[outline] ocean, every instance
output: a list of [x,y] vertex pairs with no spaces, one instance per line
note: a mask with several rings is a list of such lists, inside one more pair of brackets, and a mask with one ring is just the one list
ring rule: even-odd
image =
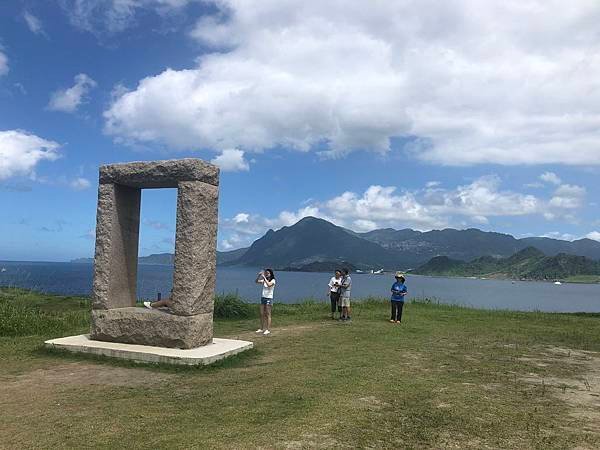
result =
[[[600,284],[565,284],[560,285],[544,282],[472,279],[464,278],[431,277],[408,275],[406,284],[409,290],[409,298],[429,298],[436,301],[486,309],[504,309],[528,311],[535,310],[551,312],[600,312]],[[78,263],[36,262],[18,262],[0,261],[0,285],[28,288],[44,292],[68,295],[89,295],[92,287],[93,265]],[[331,273],[277,272],[276,302],[293,303],[307,299],[326,302],[327,286]],[[258,303],[261,288],[254,283],[259,268],[235,267],[218,267],[217,272],[217,293],[236,293],[249,302]],[[173,267],[158,265],[140,265],[138,272],[138,297],[142,299],[155,299],[159,291],[163,296],[168,295],[172,285]],[[393,279],[393,274],[374,275],[366,274],[352,274],[353,285],[352,298],[377,297],[388,298]]]

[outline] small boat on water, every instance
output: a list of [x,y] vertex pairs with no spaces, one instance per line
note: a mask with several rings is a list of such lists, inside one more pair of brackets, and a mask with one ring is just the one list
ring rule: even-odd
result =
[[362,273],[366,274],[379,275],[384,274],[384,269],[375,270],[371,269],[366,271],[360,270],[356,270],[356,273]]
[[559,281],[556,281],[555,280],[554,285],[560,285],[563,284]]

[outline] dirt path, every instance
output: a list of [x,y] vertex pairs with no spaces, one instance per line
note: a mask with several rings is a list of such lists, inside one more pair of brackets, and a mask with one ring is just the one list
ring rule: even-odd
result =
[[568,378],[544,377],[532,373],[520,378],[525,382],[543,386],[554,397],[568,405],[570,416],[580,423],[578,429],[588,433],[600,434],[600,353],[584,351],[558,347],[547,347],[542,352],[542,358],[526,358],[540,367],[545,367],[557,364],[566,364],[576,369],[577,375]]

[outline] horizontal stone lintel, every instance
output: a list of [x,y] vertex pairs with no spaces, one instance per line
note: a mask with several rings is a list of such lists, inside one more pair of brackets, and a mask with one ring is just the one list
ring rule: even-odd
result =
[[198,181],[217,186],[219,182],[219,167],[201,160],[192,158],[185,159],[139,162],[105,165],[100,167],[99,184],[113,183],[141,189],[148,188],[177,188],[180,181]]
[[151,310],[147,308],[128,307],[103,310],[93,310],[90,336],[93,340],[162,347],[187,349],[199,347],[212,342],[213,332],[213,320],[212,313],[189,316],[179,316],[158,310]]

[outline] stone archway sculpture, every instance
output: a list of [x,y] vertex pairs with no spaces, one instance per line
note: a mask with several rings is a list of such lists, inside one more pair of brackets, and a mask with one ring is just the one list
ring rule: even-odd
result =
[[[213,337],[213,314],[216,268],[216,241],[218,218],[218,194],[219,170],[216,166],[197,159],[175,160],[116,164],[100,166],[92,308],[91,340],[187,349],[209,344]],[[141,190],[153,188],[177,188],[177,211],[172,301],[171,313],[136,307],[136,292]]]

